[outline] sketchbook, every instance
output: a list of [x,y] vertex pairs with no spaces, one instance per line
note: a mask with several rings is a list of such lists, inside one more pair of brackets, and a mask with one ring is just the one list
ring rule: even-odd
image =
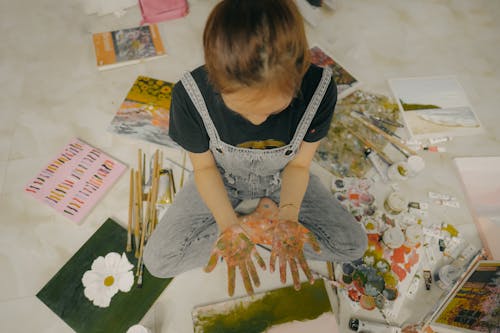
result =
[[332,70],[332,77],[337,85],[337,89],[338,99],[344,98],[350,94],[357,89],[360,84],[359,80],[357,79],[348,71],[336,61],[329,55],[319,46],[314,46],[310,49],[311,55],[311,62],[316,65],[322,67],[330,67]]
[[170,147],[179,147],[168,135],[170,115],[171,95],[173,83],[144,76],[139,76],[135,81],[111,122],[107,130],[118,135],[123,135],[165,146]]
[[411,138],[420,139],[433,137],[456,136],[478,134],[483,131],[479,120],[472,108],[462,87],[456,77],[450,76],[438,76],[434,77],[424,77],[388,79],[389,85],[401,111]]
[[115,183],[125,170],[126,166],[102,151],[78,139],[73,139],[63,148],[61,152],[48,163],[25,187],[24,191],[43,203],[48,205],[72,221],[80,223],[83,219],[100,200],[109,188]]
[[110,69],[126,65],[135,64],[144,61],[158,58],[166,55],[165,49],[162,40],[159,30],[156,24],[148,25],[93,34],[93,41],[98,69],[103,70]]

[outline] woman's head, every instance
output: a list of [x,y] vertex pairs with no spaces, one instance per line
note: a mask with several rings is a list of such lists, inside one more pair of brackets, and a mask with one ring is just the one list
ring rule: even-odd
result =
[[309,65],[309,52],[302,18],[293,0],[223,0],[214,9],[210,15],[206,24],[203,39],[206,66],[210,80],[217,90],[224,94],[230,94],[242,89],[251,89],[255,91],[274,91],[280,94],[293,96],[298,89],[303,76]]

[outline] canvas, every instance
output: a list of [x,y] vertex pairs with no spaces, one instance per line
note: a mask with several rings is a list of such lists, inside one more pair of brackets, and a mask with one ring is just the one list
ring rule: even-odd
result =
[[144,76],[139,76],[135,81],[111,122],[107,130],[116,134],[128,136],[161,145],[171,147],[177,147],[177,145],[168,135],[170,115],[169,115],[171,100],[172,83],[165,81]]
[[250,333],[264,332],[269,333],[297,333],[301,332],[332,333],[339,332],[336,321],[324,282],[320,280],[313,285],[303,283],[300,291],[295,291],[292,286],[269,291],[261,294],[228,300],[223,302],[197,307],[192,312],[195,333],[213,333],[217,332]]
[[315,46],[310,49],[311,55],[311,62],[321,67],[330,67],[332,70],[332,77],[336,83],[337,87],[338,98],[340,99],[348,95],[354,91],[358,87],[360,83],[354,76],[330,56],[319,46]]
[[74,222],[80,223],[83,219],[100,200],[106,192],[118,179],[126,169],[125,165],[102,151],[76,138],[68,143],[57,156],[52,159],[25,187],[25,192],[52,208]]
[[423,77],[392,79],[389,80],[389,84],[392,91],[405,120],[410,136],[417,139],[431,137],[465,135],[477,134],[482,132],[482,127],[467,98],[464,90],[457,79],[452,76],[444,76],[440,77]]
[[439,332],[447,332],[451,330],[454,332],[479,332],[500,333],[500,262],[496,261],[480,261],[476,267],[471,272],[462,282],[436,317],[432,325]]

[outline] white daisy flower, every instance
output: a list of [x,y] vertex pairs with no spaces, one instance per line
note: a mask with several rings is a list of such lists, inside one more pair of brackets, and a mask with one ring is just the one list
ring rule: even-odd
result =
[[124,252],[121,256],[118,253],[110,252],[105,257],[101,256],[95,259],[91,266],[91,270],[85,272],[82,278],[82,282],[84,286],[84,295],[98,307],[108,307],[113,296],[119,291],[129,292],[134,282],[134,276],[132,270],[133,266],[128,260]]

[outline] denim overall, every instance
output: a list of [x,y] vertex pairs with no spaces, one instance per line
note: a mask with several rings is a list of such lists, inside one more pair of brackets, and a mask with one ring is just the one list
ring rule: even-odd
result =
[[[264,150],[235,147],[222,141],[211,119],[202,95],[193,77],[188,72],[181,80],[193,103],[202,118],[210,140],[209,146],[221,175],[231,203],[235,208],[242,200],[265,197],[269,197],[278,203],[281,186],[281,178],[280,174],[287,164],[294,158],[323,98],[331,79],[331,70],[326,68],[312,98],[309,103],[290,143],[282,147]],[[144,254],[144,263],[152,274],[159,277],[172,277],[190,269],[206,265],[212,248],[219,234],[215,220],[198,193],[194,180],[190,179],[176,196],[173,204],[168,210],[147,242]],[[350,213],[346,211],[320,182],[318,177],[311,175],[299,214],[299,221],[315,235],[322,249],[321,255],[314,253],[308,245],[304,249],[306,258],[329,261],[350,261],[360,258],[366,249],[366,234]]]

